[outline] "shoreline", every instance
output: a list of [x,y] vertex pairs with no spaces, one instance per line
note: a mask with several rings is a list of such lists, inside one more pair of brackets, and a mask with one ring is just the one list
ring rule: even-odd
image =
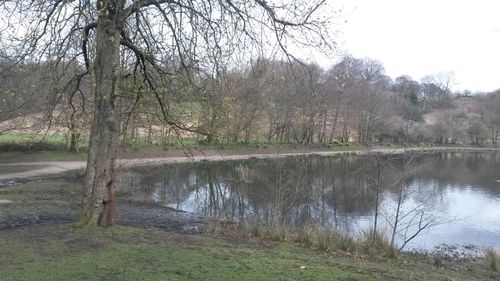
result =
[[331,157],[332,156],[344,156],[367,155],[378,154],[393,155],[409,152],[423,153],[428,152],[500,152],[500,148],[485,148],[463,147],[432,147],[428,148],[412,147],[407,148],[381,148],[367,149],[345,150],[323,150],[313,151],[291,152],[257,153],[233,154],[205,155],[200,155],[180,157],[157,157],[130,159],[118,159],[118,168],[127,168],[135,166],[155,164],[197,163],[198,162],[211,161],[215,162],[222,161],[233,161],[238,160],[284,158],[290,157],[311,156]]
[[[268,153],[252,153],[244,150],[234,153],[219,150],[209,151],[206,153],[202,150],[194,151],[193,156],[174,156],[134,158],[129,159],[123,158],[117,160],[117,168],[129,168],[139,166],[166,164],[195,163],[199,162],[214,161],[212,162],[257,159],[265,159],[307,156],[321,156],[323,157],[361,155],[382,154],[388,155],[393,154],[401,154],[407,152],[425,153],[432,152],[495,152],[500,151],[500,148],[460,147],[410,147],[406,148],[383,148],[343,150],[307,150],[292,152],[269,151]],[[86,161],[35,161],[31,162],[20,162],[0,163],[0,170],[17,167],[28,166],[47,166],[43,168],[33,169],[27,169],[27,171],[0,173],[0,181],[5,181],[32,178],[47,175],[51,175],[74,171],[83,170],[86,166]]]

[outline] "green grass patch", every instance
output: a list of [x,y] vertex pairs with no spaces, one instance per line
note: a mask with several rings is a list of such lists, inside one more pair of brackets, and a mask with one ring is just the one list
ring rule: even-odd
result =
[[0,236],[0,270],[4,280],[40,280],[40,276],[47,280],[378,280],[372,274],[352,272],[348,270],[332,266],[316,257],[287,250],[285,246],[277,250],[269,251],[258,246],[252,247],[223,243],[204,236],[188,237],[170,233],[157,233],[159,241],[142,229],[125,229],[117,232],[95,229],[90,231],[66,230],[62,226],[51,230],[43,229],[39,232],[51,231],[57,237],[27,241],[27,237],[10,237],[9,241]]
[[257,240],[233,241],[223,240],[205,235],[184,235],[159,230],[124,227],[108,229],[74,229],[67,225],[44,225],[0,232],[0,273],[3,281],[18,280],[60,280],[308,280],[450,280],[493,280],[499,276],[496,272],[490,271],[477,264],[467,268],[437,268],[422,260],[406,257],[396,260],[374,260],[358,257],[343,256],[311,250],[291,242],[272,242],[264,244]]
[[66,142],[66,137],[63,135],[40,135],[18,134],[0,134],[0,143],[22,143],[39,142],[43,142],[55,144],[65,144]]

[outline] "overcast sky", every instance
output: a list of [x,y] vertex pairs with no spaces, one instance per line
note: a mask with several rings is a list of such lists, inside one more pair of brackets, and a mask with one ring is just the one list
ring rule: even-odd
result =
[[383,62],[388,75],[394,78],[402,74],[407,74],[418,80],[425,75],[451,71],[455,73],[456,83],[454,90],[489,91],[500,88],[500,0],[378,0],[329,0],[334,7],[343,7],[342,15],[336,22],[348,21],[337,28],[339,31],[336,37],[341,49],[357,57],[370,57]]

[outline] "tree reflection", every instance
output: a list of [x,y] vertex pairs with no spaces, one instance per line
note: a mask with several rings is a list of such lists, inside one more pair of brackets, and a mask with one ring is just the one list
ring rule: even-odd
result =
[[374,225],[382,229],[391,225],[385,225],[379,216],[388,218],[393,214],[391,210],[401,197],[401,211],[416,206],[426,206],[429,216],[443,204],[442,192],[451,185],[477,187],[495,196],[500,196],[500,190],[495,180],[499,178],[496,153],[435,153],[415,156],[412,162],[408,164],[402,181],[401,167],[405,166],[405,158],[400,155],[389,155],[346,157],[302,157],[236,161],[194,163],[137,168],[123,172],[120,178],[121,193],[133,200],[154,202],[206,216],[245,223],[257,222],[266,225],[285,225],[292,228],[298,228],[306,225],[321,226],[349,234]]

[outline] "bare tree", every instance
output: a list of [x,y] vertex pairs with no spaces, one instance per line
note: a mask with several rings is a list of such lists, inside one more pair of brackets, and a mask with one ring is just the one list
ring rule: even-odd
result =
[[387,108],[386,94],[390,84],[390,79],[384,75],[385,70],[383,66],[380,62],[368,59],[363,59],[360,64],[359,74],[358,89],[353,96],[355,106],[354,110],[356,113],[356,125],[358,142],[365,145],[371,143],[373,138],[375,128],[380,119],[385,108]]
[[359,80],[359,70],[361,63],[361,61],[350,56],[346,56],[337,64],[330,69],[326,75],[325,89],[328,93],[328,103],[333,109],[332,117],[330,123],[330,128],[329,141],[333,140],[338,129],[337,127],[340,127],[339,139],[343,142],[348,142],[351,134],[351,124],[353,100],[352,96],[356,89],[356,85]]
[[[480,111],[480,119],[489,132],[490,140],[492,144],[496,145],[500,134],[500,90],[496,91],[483,96],[479,97],[479,102],[478,106]],[[476,124],[475,128],[473,128],[474,134],[472,134],[476,136],[481,135],[480,124]]]
[[409,188],[409,181],[411,174],[422,167],[417,165],[411,165],[416,156],[415,152],[410,153],[406,151],[406,146],[400,160],[396,161],[394,168],[398,170],[399,175],[393,184],[396,189],[396,194],[394,210],[394,214],[382,214],[391,230],[390,243],[391,248],[396,247],[396,237],[400,242],[397,249],[401,252],[408,243],[417,237],[424,231],[443,223],[437,214],[433,200],[437,197],[435,193],[425,196],[414,202],[409,202],[408,198],[412,192]]
[[327,30],[328,20],[319,13],[325,5],[325,0],[317,0],[306,3],[298,0],[275,4],[263,0],[245,1],[224,0],[219,2],[183,0],[133,0],[71,1],[54,0],[50,1],[35,0],[31,1],[1,1],[0,8],[2,26],[13,27],[3,29],[4,35],[1,44],[7,55],[17,62],[26,61],[42,62],[51,59],[61,64],[77,61],[85,65],[85,70],[77,76],[78,80],[92,72],[94,87],[94,103],[83,201],[79,224],[84,225],[110,226],[114,224],[115,186],[115,164],[119,129],[117,101],[122,94],[123,60],[133,58],[134,63],[133,75],[146,86],[158,102],[164,121],[178,130],[197,130],[172,117],[169,110],[169,97],[172,93],[164,86],[166,78],[178,75],[185,75],[195,84],[200,74],[215,76],[235,53],[253,53],[254,48],[276,48],[284,52],[288,58],[294,58],[287,50],[289,45],[299,44],[314,47],[332,46]]
[[375,186],[375,195],[374,218],[372,238],[372,242],[375,243],[377,239],[378,223],[379,217],[380,201],[382,179],[382,175],[383,161],[378,153],[375,155],[376,165],[376,177],[372,177],[371,179],[373,182]]

